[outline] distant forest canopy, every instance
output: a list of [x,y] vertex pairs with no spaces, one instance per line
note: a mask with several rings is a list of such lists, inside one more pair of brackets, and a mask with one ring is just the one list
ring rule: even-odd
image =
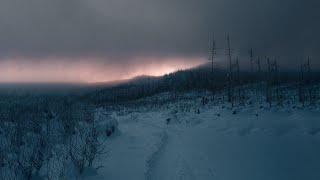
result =
[[[211,64],[209,63],[198,67],[186,70],[182,70],[159,77],[145,76],[141,76],[128,81],[111,86],[110,87],[101,85],[101,87],[81,97],[83,99],[99,104],[130,101],[164,92],[180,92],[194,90],[202,90],[215,91],[227,88],[229,81],[229,70],[225,68],[217,67],[216,66],[212,72]],[[238,86],[255,83],[270,83],[270,81],[275,82],[275,81],[279,84],[288,84],[286,83],[299,84],[301,81],[301,73],[300,69],[294,70],[270,67],[266,67],[257,72],[256,68],[252,71],[248,70],[243,70],[240,68],[238,72],[232,72],[233,80],[233,86]],[[304,72],[304,81],[308,81],[308,83],[319,83],[320,79],[320,71],[311,69],[310,72]]]
[[299,85],[309,85],[319,83],[320,79],[320,70],[313,68],[311,59],[310,63],[296,64],[297,68],[293,69],[283,67],[279,65],[273,60],[269,60],[269,64],[263,61],[267,60],[260,59],[260,69],[257,63],[253,64],[252,68],[249,66],[245,67],[239,63],[238,68],[232,70],[232,75],[230,78],[230,70],[227,65],[223,65],[218,62],[214,64],[213,70],[212,65],[210,61],[206,64],[191,69],[181,70],[162,76],[150,76],[142,75],[131,79],[105,83],[79,84],[3,84],[0,85],[0,93],[2,97],[18,94],[22,95],[38,96],[47,95],[50,97],[55,95],[77,99],[98,105],[104,104],[125,102],[142,98],[165,92],[181,92],[197,90],[214,91],[226,90],[232,80],[232,86],[240,86],[248,84],[260,83],[269,84],[294,84],[297,89]]

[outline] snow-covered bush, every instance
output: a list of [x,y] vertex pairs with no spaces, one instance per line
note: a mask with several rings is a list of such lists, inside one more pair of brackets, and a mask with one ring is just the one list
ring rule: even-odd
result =
[[[97,119],[95,107],[89,104],[63,98],[42,97],[44,96],[34,97],[27,96],[23,98],[19,97],[9,97],[10,101],[2,99],[0,102],[1,107],[0,112],[0,179],[8,180],[13,179],[31,179],[37,177],[48,179],[63,179],[80,174],[88,167],[92,167],[97,156],[102,153],[103,149],[102,144],[98,139],[100,126],[108,117]],[[107,130],[115,129],[116,125],[110,126],[108,121],[104,126]],[[67,173],[72,171],[73,174]]]
[[117,129],[118,127],[118,123],[116,119],[114,118],[103,109],[101,108],[97,108],[95,112],[95,120],[97,128],[97,132],[99,136],[109,136],[114,133]]

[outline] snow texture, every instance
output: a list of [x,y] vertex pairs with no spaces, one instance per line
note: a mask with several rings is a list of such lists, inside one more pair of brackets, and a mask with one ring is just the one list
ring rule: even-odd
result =
[[108,139],[106,144],[110,149],[108,156],[99,160],[103,167],[98,170],[97,174],[85,179],[108,179],[112,180],[125,179],[141,180],[139,179],[156,180],[202,179],[207,180],[217,179],[230,180],[245,180],[249,179],[260,180],[302,180],[320,180],[320,111],[316,106],[304,108],[297,104],[270,107],[263,102],[251,103],[233,108],[228,103],[210,103],[206,105],[201,105],[201,98],[206,94],[200,93],[184,94],[186,98],[151,109],[145,106],[140,106],[128,108],[124,107],[112,115],[119,123],[119,135]]

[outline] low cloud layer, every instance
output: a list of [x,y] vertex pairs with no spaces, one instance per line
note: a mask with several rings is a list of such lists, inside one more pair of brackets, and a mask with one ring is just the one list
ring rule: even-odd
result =
[[141,75],[145,75],[158,76],[173,72],[178,70],[190,68],[204,63],[203,59],[193,58],[185,59],[187,58],[171,57],[167,58],[151,57],[152,56],[141,59],[131,59],[131,62],[118,64],[115,59],[105,59],[88,57],[78,58],[77,59],[49,57],[44,59],[34,59],[31,61],[26,61],[20,58],[6,59],[0,61],[0,82],[10,83],[11,82],[21,83],[36,82],[72,82],[89,83],[113,81],[132,78],[133,77]]

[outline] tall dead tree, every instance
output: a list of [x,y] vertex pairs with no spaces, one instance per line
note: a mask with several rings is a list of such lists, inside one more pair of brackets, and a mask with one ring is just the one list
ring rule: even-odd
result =
[[234,63],[232,60],[231,47],[230,38],[228,34],[227,37],[227,44],[226,53],[229,64],[229,69],[227,77],[228,77],[228,103],[229,101],[232,105],[233,108],[236,98],[234,91],[235,87],[237,86],[239,89],[238,88],[239,102],[240,100],[241,91],[240,86],[240,75],[239,60],[237,57]]
[[261,68],[260,57],[255,57],[254,55],[252,47],[249,51],[250,67],[250,73],[249,80],[252,84],[253,87],[255,91],[255,96],[260,102],[260,97],[259,93],[260,89],[262,89],[261,85],[263,84],[259,83],[259,79],[260,80],[262,76],[261,75]]
[[261,72],[261,66],[260,59],[259,55],[256,59],[254,56],[253,50],[252,47],[249,51],[250,64],[251,80],[254,81],[258,79],[259,79]]
[[310,61],[310,57],[308,57],[306,62],[301,61],[300,66],[299,85],[299,100],[305,107],[305,101],[309,100],[310,104],[312,104],[314,97],[312,90],[311,83],[311,72]]
[[216,46],[215,41],[214,34],[213,32],[210,38],[209,36],[209,59],[211,63],[211,72],[213,76],[214,70],[214,62],[216,54]]
[[215,81],[215,74],[214,76],[215,70],[215,66],[214,68],[215,63],[214,60],[215,62],[216,52],[216,46],[214,37],[214,33],[213,32],[210,36],[209,34],[209,60],[211,63],[211,79],[210,77],[211,82],[212,98],[213,102],[215,99],[215,90],[216,86]]
[[231,51],[230,38],[228,34],[227,36],[227,44],[226,53],[229,64],[229,69],[227,77],[228,79],[228,102],[232,103],[233,105],[233,96],[232,98],[233,91],[232,84],[233,86],[232,81],[232,60]]
[[250,72],[253,73],[253,60],[254,62],[253,54],[253,50],[252,47],[249,51],[250,63]]
[[260,77],[261,71],[261,66],[260,57],[258,57],[257,61],[258,71]]
[[268,78],[266,86],[266,101],[268,102],[270,106],[272,105],[272,101],[276,98],[279,102],[280,101],[279,84],[279,80],[278,76],[279,70],[278,64],[276,58],[272,63],[269,58],[267,58],[268,70]]
[[233,71],[235,71],[235,77],[234,77],[237,88],[237,98],[239,102],[239,104],[244,102],[241,101],[243,100],[242,95],[241,87],[240,76],[240,70],[239,59],[237,56],[236,61],[233,65]]

